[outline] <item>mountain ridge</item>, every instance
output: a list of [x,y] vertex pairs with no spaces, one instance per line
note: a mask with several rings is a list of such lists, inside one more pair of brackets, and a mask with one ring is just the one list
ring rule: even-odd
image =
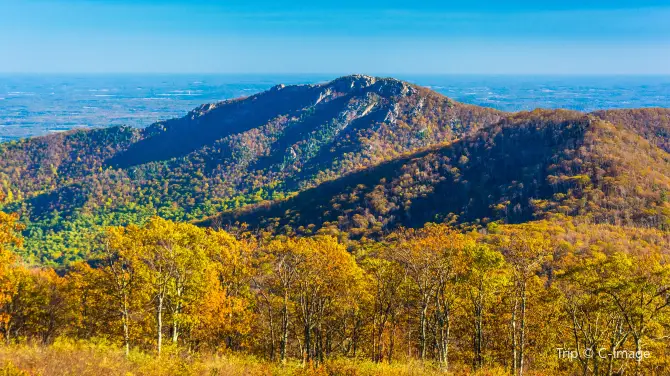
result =
[[[355,231],[362,235],[380,232],[374,227],[415,226],[425,219],[482,225],[497,220],[514,222],[536,218],[533,213],[562,212],[576,216],[597,212],[600,208],[565,210],[555,209],[569,199],[584,200],[584,196],[566,188],[561,199],[544,193],[550,189],[548,168],[556,163],[581,164],[574,144],[560,144],[551,137],[568,137],[571,129],[587,129],[594,123],[610,131],[584,132],[572,137],[593,150],[585,155],[600,160],[588,163],[644,170],[646,166],[634,166],[608,157],[630,149],[622,139],[632,138],[651,166],[666,169],[670,109],[600,111],[589,114],[564,110],[538,110],[531,112],[508,113],[456,102],[431,90],[393,79],[354,75],[315,85],[278,85],[265,92],[197,107],[184,117],[155,123],[144,129],[121,127],[62,133],[0,145],[0,187],[11,199],[1,209],[20,213],[28,225],[28,241],[46,242],[62,250],[57,263],[90,251],[80,237],[70,238],[75,228],[141,223],[154,214],[173,220],[200,221],[222,215],[228,223],[255,217],[246,215],[251,205],[283,207],[283,202],[304,198],[308,189],[324,199],[330,194],[318,190],[360,177],[362,184],[378,191],[360,191],[372,198],[367,202],[349,198],[352,205],[380,207],[366,212],[347,211],[341,229],[352,229],[351,222],[366,223]],[[643,195],[631,195],[630,200],[659,196],[667,186],[663,171],[653,182],[659,186],[654,191],[641,180]],[[455,169],[468,174],[465,182],[476,181],[484,187],[479,191],[455,178]],[[529,203],[531,199],[544,200],[552,209],[536,211]],[[601,182],[596,166],[584,171],[590,181]],[[526,162],[523,152],[544,157],[542,164]],[[317,220],[305,220],[294,227],[325,227]],[[435,200],[421,190],[433,190],[435,197],[452,196],[451,201]],[[500,172],[507,169],[519,169],[515,180]],[[265,228],[268,222],[255,218],[249,225]],[[663,212],[663,205],[647,198],[645,203],[654,202],[655,212]],[[389,166],[402,171],[411,178],[400,179]],[[657,226],[664,226],[664,214],[657,214]],[[366,180],[365,174],[379,174],[377,181]],[[569,172],[562,178],[573,179],[581,174]],[[356,196],[354,189],[335,194]],[[326,207],[322,199],[310,209]],[[424,204],[405,205],[407,198]],[[379,220],[378,216],[393,215],[393,220]],[[492,177],[510,186],[494,184]],[[596,150],[599,144],[608,145],[606,150]],[[545,135],[541,129],[549,129],[554,133]],[[409,163],[417,153],[424,156]],[[543,194],[529,192],[531,186]],[[338,221],[337,214],[326,222]],[[422,168],[433,163],[439,167]],[[496,210],[509,213],[503,217]],[[378,209],[387,204],[391,209]],[[479,203],[467,204],[475,198]]]
[[[18,211],[28,224],[28,232],[45,242],[52,238],[56,242],[63,242],[63,233],[81,225],[86,227],[141,222],[153,214],[176,220],[196,220],[251,203],[281,198],[339,176],[434,144],[449,142],[473,130],[499,120],[504,114],[500,111],[461,104],[432,91],[395,79],[354,75],[315,85],[277,86],[267,91],[250,96],[197,107],[184,117],[156,123],[144,129],[119,127],[62,133],[0,145],[0,184],[12,199],[2,210]],[[63,254],[76,253],[78,246],[67,246]]]
[[[640,135],[622,132],[612,124],[590,114],[571,114],[577,118],[567,119],[556,116],[561,112],[537,110],[526,114],[521,113],[508,118],[509,124],[502,124],[496,135],[474,135],[445,146],[439,146],[325,183],[282,202],[252,206],[204,221],[203,225],[215,226],[244,222],[275,231],[288,228],[311,233],[309,227],[318,229],[326,227],[361,235],[377,234],[397,226],[418,227],[429,221],[484,224],[499,220],[509,223],[517,223],[538,219],[554,214],[585,216],[596,222],[670,229],[670,205],[666,202],[670,179],[662,171],[670,171],[670,155],[656,148]],[[630,193],[626,200],[636,203],[617,209],[613,203],[617,198],[607,190],[619,190],[617,194],[638,189],[644,194]],[[485,161],[498,165],[488,170],[482,160],[472,168],[467,166],[473,156],[481,158],[491,151],[493,156]],[[657,167],[660,173],[637,176],[643,165]],[[493,145],[487,152],[480,149],[492,138],[503,146]],[[636,155],[638,162],[623,157],[645,149],[650,151]],[[422,180],[408,178],[407,170],[413,170],[415,176],[424,176]],[[538,152],[531,147],[522,148],[518,143],[534,145]],[[543,160],[541,164],[533,164],[534,159]],[[633,184],[623,180],[635,180]]]

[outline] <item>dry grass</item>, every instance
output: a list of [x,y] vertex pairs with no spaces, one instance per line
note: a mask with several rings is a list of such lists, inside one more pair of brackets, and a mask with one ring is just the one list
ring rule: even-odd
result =
[[[331,360],[319,367],[303,367],[296,361],[283,366],[275,363],[266,362],[250,356],[233,355],[227,356],[196,356],[168,349],[159,359],[151,355],[135,351],[127,359],[120,348],[101,342],[86,342],[58,341],[50,346],[28,345],[0,346],[0,376],[167,376],[226,376],[230,375],[261,376],[269,375],[286,376],[326,376],[330,375],[355,376],[396,376],[446,375],[442,371],[415,361],[407,363],[383,364],[346,359]],[[488,370],[478,374],[482,376],[497,376],[507,374],[502,370]],[[454,373],[458,375],[466,375],[468,371]]]

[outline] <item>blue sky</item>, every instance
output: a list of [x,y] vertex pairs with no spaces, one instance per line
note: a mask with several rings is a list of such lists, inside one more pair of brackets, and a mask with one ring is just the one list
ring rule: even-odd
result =
[[670,74],[670,0],[610,1],[593,0],[535,1],[455,1],[341,0],[333,2],[298,0],[225,1],[75,0],[0,0],[0,72],[93,73],[151,72],[158,73],[311,73],[430,74]]

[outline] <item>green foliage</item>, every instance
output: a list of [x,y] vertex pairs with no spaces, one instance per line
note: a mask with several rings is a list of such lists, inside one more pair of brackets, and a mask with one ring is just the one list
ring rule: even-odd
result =
[[500,112],[454,103],[440,95],[396,80],[351,76],[321,85],[281,88],[252,96],[197,108],[184,118],[160,122],[142,130],[120,127],[63,133],[0,145],[0,189],[11,197],[2,210],[9,212],[19,212],[28,228],[26,254],[39,263],[63,264],[85,258],[91,253],[88,234],[94,236],[99,227],[108,225],[143,224],[151,214],[178,221],[200,220],[221,213],[272,200],[281,200],[307,188],[412,151],[452,140],[470,131],[499,119]]

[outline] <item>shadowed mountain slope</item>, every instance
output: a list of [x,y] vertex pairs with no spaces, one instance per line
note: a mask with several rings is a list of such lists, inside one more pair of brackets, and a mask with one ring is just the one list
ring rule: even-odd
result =
[[492,126],[484,128],[456,143],[405,157],[323,184],[284,201],[260,205],[230,212],[206,221],[207,225],[224,225],[240,222],[275,231],[296,231],[309,233],[325,228],[335,228],[357,235],[375,235],[399,226],[418,227],[429,221],[461,223],[486,223],[497,220],[513,223],[523,222],[556,214],[582,216],[594,222],[620,224],[670,229],[670,155],[634,131],[635,127],[615,125],[596,116],[575,112],[539,110],[513,115]]

